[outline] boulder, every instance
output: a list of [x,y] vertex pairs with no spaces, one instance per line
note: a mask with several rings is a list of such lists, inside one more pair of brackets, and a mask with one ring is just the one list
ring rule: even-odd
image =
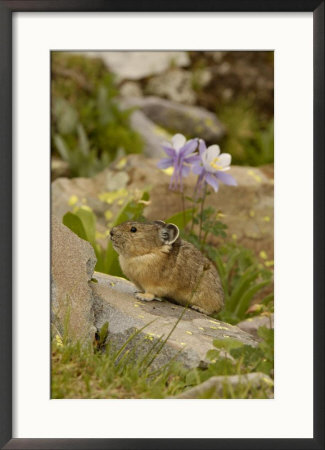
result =
[[145,115],[142,111],[136,110],[131,114],[130,119],[130,126],[140,135],[142,139],[144,144],[143,153],[147,156],[153,158],[162,157],[164,156],[164,152],[162,147],[163,143],[170,140],[171,136],[168,132],[156,124]]
[[95,332],[94,321],[92,291],[89,285],[89,282],[92,276],[96,262],[96,258],[92,246],[87,242],[81,239],[61,223],[54,217],[52,218],[51,241],[51,319],[53,332],[61,337],[66,335],[74,341],[79,341],[83,343],[92,342]]
[[120,87],[120,95],[123,97],[142,97],[143,95],[141,87],[139,83],[135,81],[125,81]]
[[207,351],[213,348],[213,340],[232,338],[249,345],[256,345],[257,341],[237,327],[219,321],[190,309],[184,311],[184,307],[165,301],[157,301],[145,302],[139,301],[133,296],[137,289],[135,285],[125,279],[95,272],[93,278],[97,281],[91,283],[94,300],[95,325],[100,330],[106,321],[109,325],[108,342],[116,348],[120,348],[135,331],[143,329],[130,343],[126,349],[131,349],[137,346],[135,355],[136,359],[142,354],[146,354],[155,343],[157,352],[159,348],[159,339],[168,339],[155,361],[154,366],[161,366],[167,363],[173,358],[181,362],[187,367],[205,367],[208,362],[206,355]]
[[244,331],[250,334],[256,338],[258,338],[258,336],[257,332],[260,327],[272,328],[273,330],[274,326],[274,317],[273,313],[268,315],[260,316],[249,318],[237,324],[238,327]]
[[181,67],[189,65],[190,60],[186,52],[178,51],[170,51],[166,52],[162,51],[157,52],[143,51],[114,51],[112,52],[83,52],[82,54],[89,57],[100,57],[111,71],[116,75],[118,80],[137,80],[161,73],[171,67]]
[[263,389],[264,391],[268,391],[268,398],[273,398],[273,388],[274,382],[267,374],[259,372],[241,375],[225,376],[215,376],[210,378],[204,382],[178,395],[176,398],[183,399],[208,398],[224,398],[223,394],[225,387],[229,387],[234,390],[242,386],[258,389]]
[[213,143],[218,143],[225,133],[225,129],[215,114],[201,107],[186,105],[157,97],[151,96],[142,98],[136,97],[124,98],[121,102],[122,107],[138,107],[151,120],[163,128],[175,132],[181,133],[189,137],[194,137],[198,136],[207,141]]
[[146,94],[164,98],[177,102],[192,105],[196,103],[196,95],[192,85],[192,73],[178,68],[173,69],[149,79],[145,89]]

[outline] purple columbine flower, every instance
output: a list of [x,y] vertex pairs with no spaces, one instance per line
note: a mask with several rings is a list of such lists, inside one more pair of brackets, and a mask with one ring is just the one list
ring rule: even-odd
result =
[[159,161],[157,165],[159,169],[166,169],[170,167],[175,168],[171,179],[169,188],[175,190],[180,189],[182,192],[182,179],[190,174],[191,164],[200,161],[200,156],[194,153],[198,145],[198,139],[193,139],[186,142],[186,138],[181,134],[177,134],[172,137],[171,143],[163,144],[163,148],[168,157]]
[[207,148],[205,143],[201,138],[199,141],[199,146],[200,160],[195,162],[192,168],[193,173],[199,175],[196,188],[197,191],[201,189],[204,183],[208,183],[217,193],[219,186],[219,181],[225,184],[236,186],[237,184],[236,180],[231,175],[224,173],[230,169],[231,159],[231,155],[227,153],[220,153],[220,147],[217,145],[212,145]]

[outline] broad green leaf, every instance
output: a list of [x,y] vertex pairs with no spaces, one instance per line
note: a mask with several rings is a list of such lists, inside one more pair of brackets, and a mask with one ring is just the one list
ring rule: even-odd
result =
[[166,220],[166,223],[172,223],[181,229],[184,229],[186,226],[190,221],[195,211],[196,210],[192,208],[181,212],[176,214],[172,216]]
[[[80,124],[79,123],[77,127],[78,137],[78,141],[80,152],[86,157],[88,156],[90,151],[90,147],[89,143],[84,127]],[[94,152],[95,160],[96,158],[96,153]]]
[[76,214],[69,212],[67,212],[63,217],[63,224],[76,234],[81,238],[85,240],[87,240],[87,234],[84,228],[83,224],[81,220]]
[[232,310],[234,310],[239,302],[240,302],[242,296],[247,290],[250,286],[253,281],[257,278],[259,274],[259,270],[255,270],[254,271],[255,267],[249,267],[245,272],[238,280],[234,286],[232,292],[230,296],[229,303],[228,307]]
[[86,232],[87,240],[94,246],[96,242],[95,236],[96,230],[96,219],[95,215],[91,209],[87,207],[83,207],[78,208],[75,213],[80,219],[81,220],[83,225]]
[[235,314],[237,314],[239,318],[243,317],[249,306],[255,294],[269,284],[270,282],[269,280],[265,280],[265,281],[253,286],[249,289],[247,291],[242,297],[237,305],[235,310]]
[[65,142],[62,137],[58,134],[55,134],[54,136],[54,140],[55,146],[60,155],[64,161],[69,162],[70,160],[70,152]]
[[244,344],[241,342],[235,339],[227,338],[229,339],[216,339],[213,341],[213,345],[217,348],[227,350],[225,351],[230,351],[230,350],[242,347]]

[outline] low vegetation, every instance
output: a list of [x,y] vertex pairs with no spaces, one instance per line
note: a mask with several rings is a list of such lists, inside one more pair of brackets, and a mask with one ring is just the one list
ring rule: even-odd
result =
[[[127,346],[130,339],[120,349],[111,348],[109,340],[107,345],[103,350],[102,341],[106,336],[105,331],[92,347],[85,348],[77,344],[71,344],[68,339],[55,338],[52,343],[52,357],[51,398],[65,398],[164,398],[176,396],[199,384],[212,376],[219,375],[241,375],[253,372],[261,372],[273,377],[273,331],[265,328],[259,328],[259,334],[262,340],[256,348],[241,343],[231,339],[214,341],[215,350],[210,350],[207,355],[211,362],[206,369],[188,369],[175,361],[171,361],[165,366],[158,369],[152,369],[152,364],[159,351],[159,343],[153,342],[151,348],[148,353],[139,357],[134,361],[132,353]],[[212,391],[205,392],[201,398],[273,398],[273,383],[265,376],[265,384],[258,388],[247,384],[234,387],[225,383],[222,393],[217,395]],[[134,332],[131,340],[136,338],[138,332]]]

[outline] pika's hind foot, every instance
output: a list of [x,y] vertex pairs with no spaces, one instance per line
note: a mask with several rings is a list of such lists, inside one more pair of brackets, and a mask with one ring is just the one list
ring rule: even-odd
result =
[[209,315],[209,312],[204,309],[200,307],[195,305],[191,305],[191,308],[196,311],[197,311],[206,315]]
[[147,301],[147,302],[155,300],[162,301],[160,298],[158,298],[153,294],[145,292],[137,292],[136,291],[135,296],[138,300]]

